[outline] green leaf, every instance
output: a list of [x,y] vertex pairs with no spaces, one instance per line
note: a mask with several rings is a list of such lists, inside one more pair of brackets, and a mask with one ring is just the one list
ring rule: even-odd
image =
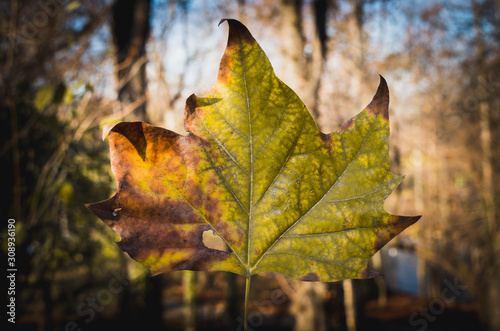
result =
[[66,12],[69,13],[73,12],[74,11],[79,8],[80,8],[81,4],[80,1],[72,1],[66,5]]
[[[266,55],[246,28],[239,21],[227,20],[229,27],[228,45],[221,61],[217,83],[205,97],[190,96],[186,102],[185,126],[189,134],[185,136],[140,122],[122,123],[105,127],[104,135],[109,134],[112,170],[118,182],[118,190],[111,199],[87,206],[121,236],[120,247],[136,260],[150,268],[153,274],[177,270],[222,270],[249,276],[265,271],[275,271],[304,280],[334,281],[349,278],[371,278],[376,274],[367,268],[368,259],[390,240],[420,218],[389,215],[383,208],[383,202],[403,179],[391,173],[389,162],[389,141],[388,88],[383,78],[372,102],[359,114],[345,123],[339,130],[330,134],[321,133],[304,105],[295,93],[276,77]],[[204,239],[212,231],[219,236],[228,249],[220,245],[213,246]]]
[[73,90],[70,88],[66,88],[63,96],[62,101],[65,105],[71,105],[73,102]]
[[59,189],[59,196],[62,202],[66,204],[69,204],[71,201],[73,197],[74,193],[74,189],[71,183],[66,181],[65,182],[64,181]]
[[53,100],[56,92],[57,85],[53,84],[47,84],[40,88],[37,92],[35,96],[34,104],[36,109],[40,111],[43,111],[47,105],[48,106]]

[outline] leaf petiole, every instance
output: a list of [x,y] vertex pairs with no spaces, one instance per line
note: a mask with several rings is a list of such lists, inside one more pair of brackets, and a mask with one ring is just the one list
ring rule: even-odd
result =
[[247,331],[248,321],[248,304],[249,296],[251,281],[251,275],[248,275],[246,278],[245,294],[244,311],[244,331]]

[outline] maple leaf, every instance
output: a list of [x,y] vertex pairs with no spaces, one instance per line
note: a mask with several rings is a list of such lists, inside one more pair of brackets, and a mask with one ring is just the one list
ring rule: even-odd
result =
[[[376,276],[367,266],[369,258],[394,237],[421,217],[390,216],[383,208],[384,199],[401,183],[402,177],[392,174],[389,163],[389,94],[386,81],[382,78],[374,99],[363,111],[329,135],[321,133],[299,97],[275,75],[268,58],[244,25],[234,20],[227,20],[229,27],[228,44],[221,61],[218,77],[213,89],[205,97],[189,96],[185,111],[185,126],[189,134],[185,136],[140,122],[124,122],[105,128],[104,136],[109,135],[111,163],[118,185],[117,193],[108,200],[87,205],[90,209],[122,237],[118,245],[134,259],[150,268],[152,275],[177,270],[229,271],[248,277],[264,271],[276,271],[299,279],[313,281],[334,281],[350,278],[366,278]],[[208,244],[205,234],[212,231],[224,243],[217,248]]]

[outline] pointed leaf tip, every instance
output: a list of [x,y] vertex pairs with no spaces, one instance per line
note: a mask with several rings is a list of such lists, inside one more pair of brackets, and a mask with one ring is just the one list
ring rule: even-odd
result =
[[184,120],[184,126],[185,130],[189,132],[193,132],[194,130],[192,126],[192,122],[194,118],[196,115],[196,108],[198,107],[197,98],[195,94],[191,94],[186,101],[185,107]]
[[379,230],[377,234],[377,238],[374,244],[374,252],[378,251],[397,235],[410,226],[417,222],[422,216],[407,216],[391,215],[389,223],[383,228]]
[[369,279],[377,277],[381,275],[380,273],[374,270],[367,267],[360,273],[359,278],[362,279]]
[[389,91],[387,83],[385,79],[380,75],[380,82],[376,94],[371,102],[366,108],[367,113],[373,116],[382,115],[385,120],[389,120]]
[[[223,19],[219,24],[223,22],[228,22],[229,28],[229,32],[226,50],[225,51],[220,63],[217,81],[220,83],[227,83],[228,77],[232,75],[233,71],[232,67],[235,62],[235,55],[248,52],[248,48],[252,48],[259,45],[258,44],[249,31],[241,22],[233,19]],[[256,49],[260,49],[258,46]]]
[[110,131],[111,131],[116,124],[115,122],[115,124],[111,124],[105,125],[103,127],[102,140],[105,140]]
[[227,46],[229,47],[239,45],[243,42],[252,45],[256,43],[256,41],[250,32],[246,27],[246,26],[239,21],[234,19],[230,19],[224,18],[219,23],[219,27],[223,22],[227,22],[229,26],[229,33],[228,42]]

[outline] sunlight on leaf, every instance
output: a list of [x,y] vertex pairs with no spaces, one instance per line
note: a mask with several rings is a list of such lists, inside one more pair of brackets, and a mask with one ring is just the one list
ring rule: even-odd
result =
[[[247,277],[265,271],[276,271],[299,279],[313,281],[334,281],[349,278],[369,278],[377,274],[366,267],[370,257],[389,241],[420,218],[389,215],[383,208],[384,199],[401,183],[402,177],[392,174],[389,163],[389,90],[383,77],[372,102],[360,113],[345,123],[339,130],[329,134],[321,133],[299,97],[275,75],[268,58],[244,25],[234,20],[227,20],[229,27],[228,43],[220,65],[217,83],[205,97],[190,96],[186,102],[185,127],[189,134],[185,136],[140,122],[125,122],[104,127],[104,131],[109,137],[112,170],[118,182],[117,193],[109,200],[87,205],[90,209],[122,237],[118,245],[134,259],[150,268],[153,274],[177,270],[219,270],[233,272]],[[228,248],[224,250],[205,245],[206,234],[213,231]]]

